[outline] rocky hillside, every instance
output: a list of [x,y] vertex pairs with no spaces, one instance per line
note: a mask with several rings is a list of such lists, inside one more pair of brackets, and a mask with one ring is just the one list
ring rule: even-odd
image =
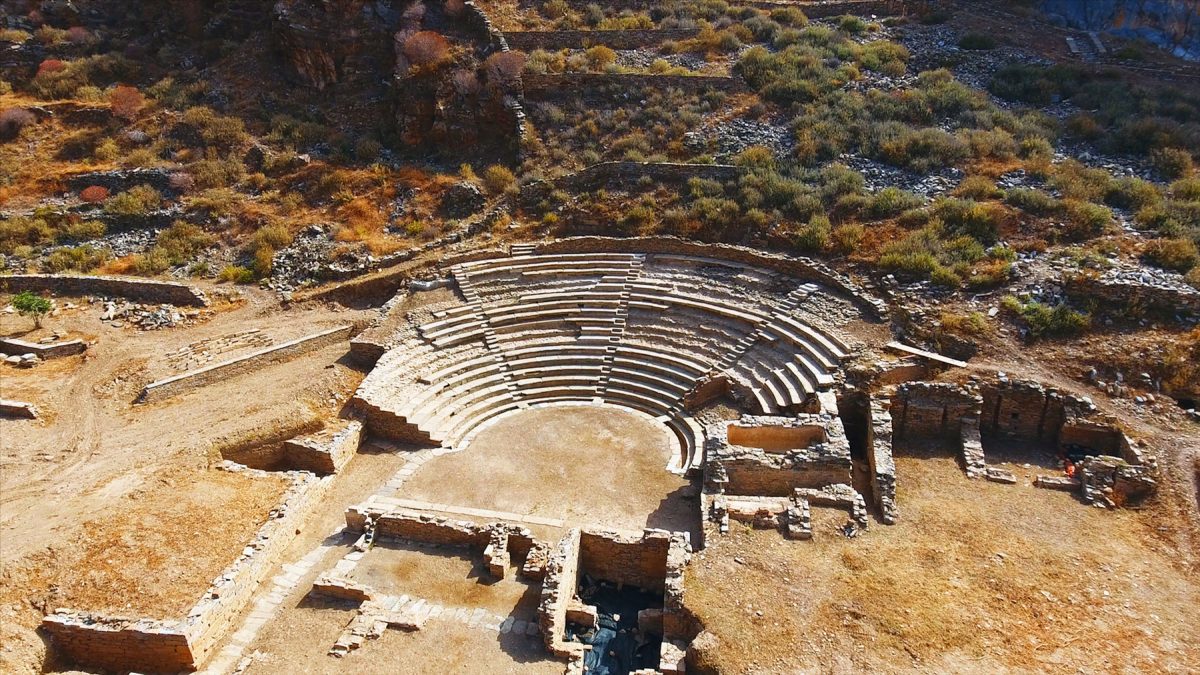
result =
[[1074,28],[1109,32],[1123,37],[1144,39],[1172,52],[1175,56],[1200,62],[1200,0],[1043,0],[1044,11],[1052,18]]

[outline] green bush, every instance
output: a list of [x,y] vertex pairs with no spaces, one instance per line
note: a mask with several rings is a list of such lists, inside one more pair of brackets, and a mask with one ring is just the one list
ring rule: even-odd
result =
[[1062,203],[1047,193],[1040,190],[1025,188],[1013,188],[1005,192],[1005,202],[1034,216],[1050,216],[1061,212],[1063,207]]
[[828,217],[817,213],[806,224],[789,232],[789,238],[793,246],[800,251],[810,253],[820,253],[829,248],[831,240],[832,230]]
[[1200,251],[1195,242],[1187,239],[1178,238],[1176,239],[1156,239],[1149,242],[1142,255],[1143,259],[1156,266],[1185,274],[1200,265]]
[[985,245],[990,245],[997,240],[1004,215],[1001,208],[993,204],[984,204],[968,199],[942,198],[934,203],[932,212],[944,225],[948,233],[957,236],[967,236]]
[[63,228],[60,234],[59,241],[84,241],[101,237],[106,233],[106,226],[102,221],[89,220],[69,223]]
[[223,268],[218,275],[218,280],[222,282],[229,282],[241,284],[253,283],[256,279],[253,271],[241,266],[230,265]]
[[53,241],[55,237],[55,230],[44,218],[19,216],[14,216],[0,221],[0,253],[13,254],[18,247],[25,246],[39,246]]
[[1081,334],[1089,328],[1091,323],[1091,315],[1074,310],[1064,303],[1053,307],[1036,301],[1024,303],[1012,296],[1006,296],[1002,301],[1002,307],[1022,320],[1028,329],[1030,338],[1035,339],[1051,337],[1063,337]]
[[967,33],[958,41],[958,48],[966,50],[991,50],[997,48],[997,41],[990,35],[978,33]]
[[33,316],[36,326],[40,327],[42,318],[52,310],[53,304],[50,299],[35,294],[30,291],[22,291],[14,296],[11,303],[16,310],[23,316]]
[[868,140],[868,155],[881,161],[919,173],[925,173],[960,163],[969,156],[969,148],[961,139],[940,129],[931,127],[916,129],[899,122],[883,122],[872,126]]
[[1172,197],[1179,200],[1186,201],[1200,201],[1200,178],[1185,179],[1176,180],[1171,184],[1169,190]]
[[485,168],[482,178],[484,186],[491,195],[500,195],[516,188],[517,181],[512,171],[505,167],[500,165],[493,165]]
[[859,223],[846,223],[840,225],[833,229],[832,234],[832,242],[835,249],[839,252],[845,254],[850,254],[857,250],[864,240],[866,233],[865,227]]
[[113,217],[145,217],[162,206],[162,197],[158,191],[147,185],[139,185],[112,196],[104,202],[104,211]]
[[215,243],[216,238],[197,225],[180,220],[175,222],[169,227],[158,234],[154,248],[163,254],[172,266],[182,265],[195,255]]
[[96,248],[90,245],[56,249],[47,256],[44,265],[47,271],[55,273],[71,270],[84,273],[89,272],[100,266],[112,258],[111,251],[105,248]]
[[175,135],[191,140],[198,140],[203,146],[225,151],[242,146],[248,139],[244,124],[241,119],[219,115],[209,107],[197,106],[186,110],[175,130]]
[[1077,241],[1093,238],[1104,233],[1113,220],[1111,211],[1107,207],[1082,201],[1069,199],[1064,201],[1066,219],[1067,233],[1070,238]]
[[963,179],[954,191],[955,196],[978,201],[996,199],[1004,196],[1003,191],[999,190],[994,181],[983,175],[971,175]]
[[223,160],[215,159],[209,159],[197,161],[188,167],[188,172],[193,179],[195,187],[204,190],[234,185],[242,180],[245,175],[245,167],[241,160],[233,156]]
[[871,197],[865,210],[865,215],[877,219],[893,217],[905,211],[921,207],[924,203],[924,198],[918,195],[904,191],[894,187],[888,187],[879,191]]
[[1162,148],[1152,152],[1150,157],[1152,165],[1166,180],[1172,180],[1186,178],[1192,175],[1194,168],[1192,156],[1188,151],[1178,148]]
[[1136,210],[1159,203],[1162,198],[1158,189],[1154,184],[1139,178],[1124,177],[1112,181],[1105,197],[1106,203],[1119,208]]

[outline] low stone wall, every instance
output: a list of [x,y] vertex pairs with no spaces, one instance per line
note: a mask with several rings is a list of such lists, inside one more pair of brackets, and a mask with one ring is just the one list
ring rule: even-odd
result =
[[107,618],[63,610],[45,617],[41,628],[49,637],[55,651],[68,662],[111,671],[126,671],[133,669],[155,672],[175,672],[195,669],[189,637],[169,622]]
[[4,399],[0,399],[0,415],[19,418],[34,419],[38,418],[38,412],[36,407],[33,403]]
[[[658,183],[682,185],[695,178],[725,182],[739,179],[746,172],[741,166],[715,164],[663,163],[620,161],[597,163],[577,172],[563,176],[553,181],[553,186],[579,191],[603,188],[610,189],[617,185],[632,186],[646,178]],[[522,199],[527,202],[541,200],[547,185],[535,183],[522,189]]]
[[897,518],[895,465],[892,450],[892,438],[893,434],[892,417],[887,407],[889,403],[886,399],[871,396],[869,408],[870,422],[867,428],[867,449],[872,488],[875,503],[881,514],[881,520],[886,524],[894,524]]
[[14,355],[34,354],[43,359],[58,358],[83,353],[87,348],[87,344],[79,339],[43,344],[29,342],[13,338],[0,338],[0,353]]
[[[835,414],[807,414],[792,418],[744,416],[736,425],[725,422],[710,425],[705,431],[705,486],[709,491],[737,495],[788,497],[797,487],[816,488],[850,481],[852,469],[850,445],[840,418]],[[778,435],[779,431],[810,429],[820,435],[819,441],[800,447],[766,449],[733,444],[732,438],[744,437],[757,428]]]
[[561,239],[537,246],[535,254],[618,252],[635,253],[660,253],[718,258],[779,272],[803,281],[810,281],[832,288],[845,294],[876,318],[882,319],[887,316],[887,306],[883,301],[870,295],[861,287],[845,276],[822,263],[813,259],[759,251],[741,246],[695,242],[671,236],[618,238],[606,237],[576,237]]
[[[202,665],[215,646],[230,630],[261,583],[276,567],[290,543],[328,490],[331,480],[299,472],[292,474],[293,483],[283,501],[236,560],[218,577],[184,619],[173,621],[156,621],[105,617],[67,610],[60,610],[44,618],[42,625],[57,653],[71,663],[114,671],[176,672],[193,670]],[[234,466],[234,470],[255,471]]]
[[1051,445],[1058,443],[1061,429],[1068,417],[1087,417],[1095,411],[1094,405],[1089,401],[1031,381],[1000,378],[984,383],[979,387],[983,397],[983,405],[980,426],[982,432],[1003,435],[1008,437]]
[[334,424],[320,432],[286,440],[283,445],[283,462],[289,469],[309,471],[316,474],[325,475],[336,473],[353,457],[360,444],[362,428],[362,423],[355,420],[339,420]]
[[185,391],[293,358],[301,354],[349,339],[354,329],[353,325],[344,325],[266,348],[238,358],[187,372],[148,384],[138,400],[142,402],[158,401],[181,393]]
[[601,45],[614,49],[635,49],[670,41],[680,41],[694,38],[700,32],[695,29],[636,29],[632,30],[569,30],[547,31],[506,31],[505,37],[509,46],[513,49],[528,51],[539,49],[575,49]]
[[1064,289],[1068,295],[1081,301],[1094,304],[1101,313],[1120,313],[1133,316],[1151,315],[1171,319],[1178,317],[1200,317],[1200,291],[1179,281],[1171,286],[1166,283],[1145,283],[1128,278],[1129,273],[1106,277],[1084,274],[1064,277]]
[[629,585],[649,591],[659,591],[663,589],[666,576],[667,553],[670,547],[670,533],[662,530],[647,530],[640,536],[625,535],[599,530],[583,530],[579,539],[579,572],[598,580],[603,580],[622,585]]
[[0,275],[0,290],[14,293],[23,291],[46,292],[66,296],[84,296],[91,295],[123,297],[134,301],[182,306],[208,306],[208,301],[203,292],[196,288],[182,283],[113,276],[34,274]]
[[718,91],[728,93],[739,93],[748,91],[748,87],[742,78],[725,76],[585,73],[541,74],[527,73],[522,76],[525,95],[546,98],[576,95],[592,97],[604,96],[606,86],[622,91],[633,89],[648,88],[656,90],[676,89],[688,92]]
[[913,382],[898,386],[891,402],[891,413],[894,441],[944,440],[958,442],[961,436],[961,423],[963,419],[979,417],[983,399],[975,392],[965,387],[945,383]]

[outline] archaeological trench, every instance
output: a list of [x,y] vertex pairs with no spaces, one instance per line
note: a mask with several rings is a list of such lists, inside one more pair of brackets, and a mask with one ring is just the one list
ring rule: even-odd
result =
[[[905,516],[893,455],[914,452],[957,457],[964,481],[996,481],[1016,492],[1037,489],[1069,491],[1082,503],[1114,507],[1139,503],[1156,490],[1155,458],[1087,400],[1008,372],[931,382],[927,378],[963,365],[940,355],[876,342],[872,328],[883,322],[884,302],[817,262],[730,246],[693,244],[669,238],[615,240],[585,237],[464,254],[442,262],[433,278],[401,290],[372,324],[317,334],[316,340],[350,339],[349,357],[369,371],[338,420],[296,437],[226,453],[222,469],[251,476],[282,475],[288,484],[271,518],[188,611],[169,620],[89,613],[68,607],[49,607],[42,626],[57,657],[81,667],[140,672],[239,671],[250,657],[245,648],[277,619],[279,599],[289,593],[357,609],[339,638],[322,647],[351,670],[371,670],[356,651],[388,631],[440,631],[447,620],[475,631],[534,640],[569,673],[624,667],[623,673],[685,672],[691,644],[703,630],[683,593],[690,557],[737,524],[775,531],[798,547],[817,537],[854,537],[865,547]],[[306,554],[288,550],[344,470],[368,444],[406,455],[402,469],[346,512],[338,534],[354,544],[328,568],[312,569],[329,545]],[[570,462],[633,451],[646,477],[621,489],[648,491],[642,512],[606,513],[594,502],[605,476],[591,476],[574,491],[528,499],[540,475],[519,460],[536,443],[540,458]],[[394,561],[451,555],[483,570],[470,584],[518,584],[535,599],[508,616],[491,608],[441,602],[385,572]],[[1016,447],[1048,468],[1030,482],[991,462]],[[177,388],[205,386],[217,364],[147,388],[144,397],[171,397]],[[685,507],[659,513],[657,485],[679,485]],[[300,348],[301,341],[256,351],[249,361]],[[814,513],[836,513],[837,527],[814,528]],[[472,474],[476,489],[463,491],[450,483]],[[515,471],[497,466],[515,457]],[[295,586],[311,569],[314,581]]]

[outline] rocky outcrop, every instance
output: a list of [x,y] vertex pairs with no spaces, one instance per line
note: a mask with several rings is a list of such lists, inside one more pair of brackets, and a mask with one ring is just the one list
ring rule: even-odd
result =
[[321,90],[340,85],[374,87],[385,81],[386,91],[376,93],[387,105],[396,137],[407,147],[423,147],[453,154],[499,148],[506,155],[515,155],[524,121],[520,77],[524,62],[519,55],[507,51],[507,44],[480,9],[470,2],[449,4],[438,0],[420,0],[416,2],[349,0],[279,0],[272,11],[272,38],[291,78],[305,86]]
[[391,2],[369,2],[365,0],[279,0],[272,10],[272,36],[291,76],[302,84],[321,90],[334,84],[373,74],[377,77],[392,70],[392,35],[401,15]]
[[1151,42],[1181,58],[1200,62],[1200,0],[1053,0],[1043,0],[1043,10],[1051,19],[1071,27],[1095,31],[1105,31],[1122,37],[1142,39]]

